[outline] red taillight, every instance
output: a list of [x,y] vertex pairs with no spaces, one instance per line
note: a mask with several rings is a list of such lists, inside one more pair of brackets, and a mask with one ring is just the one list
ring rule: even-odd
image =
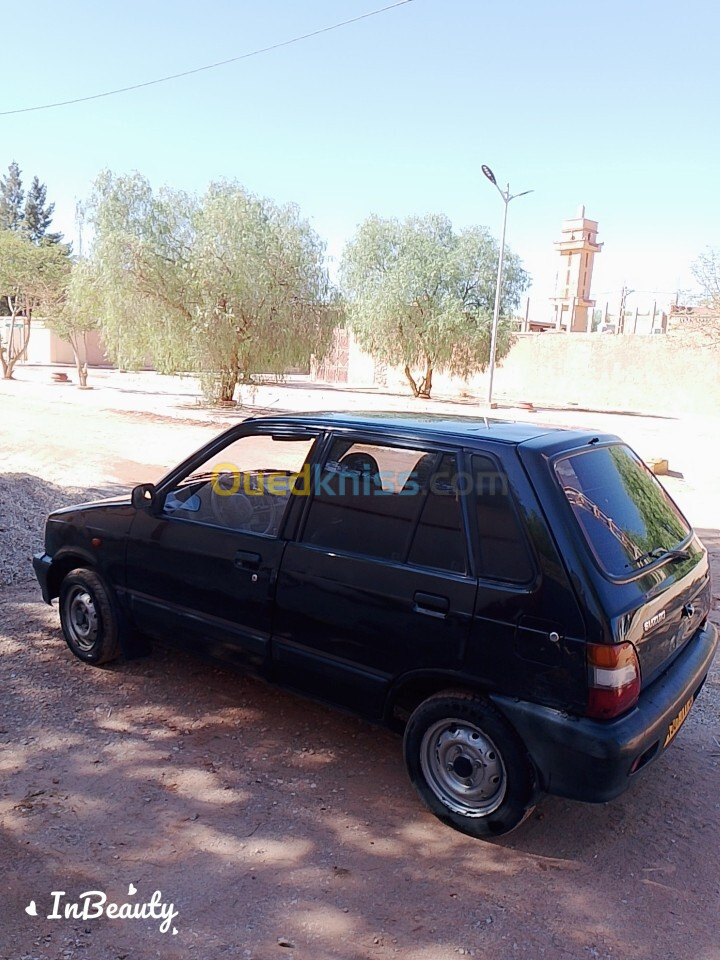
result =
[[633,645],[627,641],[616,645],[588,644],[589,697],[587,715],[599,719],[608,719],[618,716],[634,705],[639,697],[641,684],[639,663]]

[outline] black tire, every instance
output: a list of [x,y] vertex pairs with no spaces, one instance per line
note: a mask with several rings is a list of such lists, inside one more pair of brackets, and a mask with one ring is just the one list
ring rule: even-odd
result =
[[433,696],[421,703],[410,717],[404,735],[405,762],[410,778],[427,807],[443,822],[461,832],[476,838],[496,837],[514,830],[534,809],[537,793],[534,769],[521,740],[504,718],[485,700],[473,694],[455,691],[446,691]]
[[102,579],[94,570],[79,567],[69,572],[60,584],[59,607],[62,630],[69,648],[78,659],[94,665],[101,665],[117,659],[121,652],[118,620],[110,591]]

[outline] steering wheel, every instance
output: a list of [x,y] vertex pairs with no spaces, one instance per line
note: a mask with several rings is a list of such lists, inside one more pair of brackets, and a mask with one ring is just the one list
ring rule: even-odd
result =
[[245,493],[241,480],[242,474],[228,472],[219,473],[211,494],[211,504],[213,516],[217,523],[226,528],[263,534],[270,534],[274,533],[276,515],[274,498],[262,492],[251,494]]

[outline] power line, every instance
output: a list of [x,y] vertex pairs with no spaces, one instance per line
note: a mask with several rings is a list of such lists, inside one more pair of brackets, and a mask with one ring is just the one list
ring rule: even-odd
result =
[[386,6],[287,40],[283,41],[230,58],[167,76],[79,98],[10,110],[0,111],[0,116],[5,116],[49,109],[91,101],[167,82],[261,55],[346,26],[374,16],[408,3],[413,0],[399,0]]

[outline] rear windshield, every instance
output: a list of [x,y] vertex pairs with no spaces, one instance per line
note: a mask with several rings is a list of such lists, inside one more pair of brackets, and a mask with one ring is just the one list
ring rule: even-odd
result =
[[677,547],[691,532],[687,522],[651,472],[630,449],[622,444],[597,448],[558,460],[555,464],[555,471],[576,518],[601,567],[612,577],[624,577],[659,558],[667,551]]

